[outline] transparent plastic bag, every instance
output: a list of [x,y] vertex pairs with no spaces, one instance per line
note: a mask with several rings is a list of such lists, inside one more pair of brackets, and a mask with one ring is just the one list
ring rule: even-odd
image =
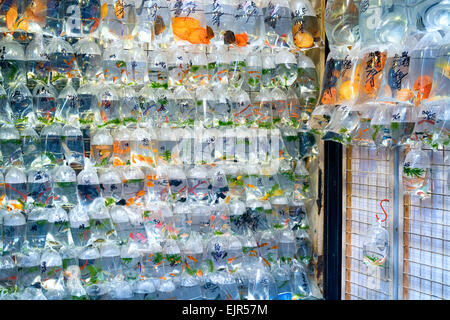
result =
[[181,0],[179,1],[170,1],[171,26],[175,41],[183,43],[198,44],[210,44],[210,35],[207,31],[205,22],[204,5],[202,1],[191,1]]

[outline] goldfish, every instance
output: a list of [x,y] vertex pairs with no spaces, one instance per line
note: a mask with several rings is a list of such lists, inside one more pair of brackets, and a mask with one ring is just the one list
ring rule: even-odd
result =
[[199,261],[195,258],[191,256],[187,256],[187,258],[195,262],[197,262]]

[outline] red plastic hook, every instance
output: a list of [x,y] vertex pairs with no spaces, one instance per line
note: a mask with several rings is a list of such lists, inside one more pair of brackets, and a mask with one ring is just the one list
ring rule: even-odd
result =
[[382,210],[385,215],[385,217],[382,221],[378,216],[378,212],[376,215],[377,220],[379,220],[381,222],[385,222],[387,220],[388,216],[388,215],[382,204],[384,202],[389,202],[389,200],[387,199],[383,199],[382,201],[381,199],[380,206]]

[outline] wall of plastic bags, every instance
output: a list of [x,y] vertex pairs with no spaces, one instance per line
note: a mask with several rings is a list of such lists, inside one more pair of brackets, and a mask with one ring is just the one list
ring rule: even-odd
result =
[[316,280],[317,245],[312,239],[317,227],[315,202],[317,194],[311,171],[317,170],[318,149],[316,137],[309,127],[310,116],[319,98],[324,48],[323,1],[295,0],[248,1],[244,0],[109,0],[103,1],[13,0],[0,3],[0,123],[0,146],[2,158],[1,218],[0,297],[6,299],[307,299],[323,297]]

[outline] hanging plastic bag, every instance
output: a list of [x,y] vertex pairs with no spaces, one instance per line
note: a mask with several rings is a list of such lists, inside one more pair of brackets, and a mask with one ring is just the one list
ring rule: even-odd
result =
[[3,125],[0,129],[0,149],[3,159],[2,163],[4,167],[11,165],[20,165],[23,163],[23,159],[22,155],[20,135],[18,130],[14,126],[10,125]]
[[72,208],[69,212],[70,229],[71,231],[73,242],[76,246],[85,246],[89,242],[91,234],[90,228],[89,217],[86,211],[82,207],[77,205]]
[[92,160],[96,165],[103,166],[107,165],[112,159],[113,155],[113,139],[108,129],[101,128],[103,129],[96,130],[93,135],[91,139],[91,148],[90,152]]
[[298,0],[290,2],[290,7],[292,11],[292,27],[293,41],[296,47],[300,49],[306,49],[314,47],[319,46],[321,42],[319,21],[313,6],[310,0]]
[[34,38],[32,42],[27,46],[25,56],[26,60],[27,80],[27,85],[28,89],[32,92],[38,83],[48,83],[48,79],[50,75],[50,65],[47,53],[46,52],[46,43],[42,34],[37,33]]
[[103,78],[107,84],[115,84],[126,83],[127,79],[127,64],[129,61],[128,51],[125,51],[118,43],[114,43],[110,46],[106,47],[103,53],[101,66],[103,71]]
[[414,96],[413,103],[417,106],[424,100],[429,99],[433,84],[433,76],[436,59],[439,54],[439,44],[442,43],[442,37],[439,32],[432,32],[423,35],[411,52],[411,56],[409,74],[409,79],[410,83],[409,86],[412,91]]
[[388,105],[381,104],[376,107],[376,109],[374,112],[373,117],[370,123],[372,134],[372,139],[375,144],[375,146],[379,147],[383,146],[384,147],[389,147],[392,145],[391,126],[392,110],[392,106]]
[[119,96],[114,88],[110,85],[100,85],[98,89],[98,105],[95,111],[95,119],[98,126],[103,127],[113,127],[117,126],[120,122],[120,100]]
[[450,64],[450,57],[449,53],[450,43],[450,34],[447,34],[443,40],[443,44],[439,46],[434,68],[432,89],[430,93],[430,99],[432,100],[445,99],[449,97],[450,83],[450,76],[449,72]]
[[131,149],[130,142],[130,133],[128,129],[124,126],[120,126],[120,127],[116,129],[113,139],[113,153],[114,155],[113,166],[122,166],[130,163],[130,153]]
[[359,118],[357,112],[352,108],[346,105],[342,105],[334,113],[328,125],[324,129],[326,133],[324,135],[322,139],[326,140],[330,139],[344,144],[349,144],[352,140],[352,135],[357,128],[359,124]]
[[266,268],[261,261],[255,263],[253,271],[250,275],[249,279],[248,290],[248,300],[274,300],[277,296],[277,289],[275,281],[273,277],[270,272],[268,272]]
[[421,104],[418,114],[416,123],[414,129],[414,138],[436,149],[440,148],[439,147],[439,141],[441,137],[443,126],[445,125],[446,109],[447,105],[441,100],[433,101],[426,102]]
[[417,115],[417,110],[412,107],[413,106],[400,104],[391,109],[392,112],[390,129],[391,133],[392,141],[394,145],[399,145],[403,144],[410,143],[411,135],[413,133],[416,119]]
[[55,168],[53,172],[52,177],[53,186],[52,188],[54,196],[54,203],[58,203],[61,205],[73,206],[78,204],[76,172],[72,168],[68,166],[65,160],[62,165]]
[[90,81],[96,78],[101,71],[102,56],[102,52],[100,48],[93,39],[84,38],[79,41],[73,46],[78,65],[80,69],[81,75],[84,82]]
[[171,26],[175,41],[176,41],[194,44],[209,44],[210,42],[211,34],[208,34],[205,23],[204,4],[199,1],[193,1],[179,0],[179,1],[170,1]]
[[329,40],[330,47],[332,48],[342,46],[342,47],[353,46],[359,39],[359,19],[358,19],[360,8],[360,2],[353,0],[334,0],[327,2],[324,17],[326,34]]
[[257,48],[262,46],[264,41],[263,13],[261,5],[253,1],[247,0],[238,0],[233,2],[235,12],[234,13],[234,24],[230,32],[225,32],[224,39],[224,44],[233,44],[239,47],[246,47],[247,45],[251,48]]
[[64,151],[65,158],[69,165],[84,167],[84,161],[85,155],[83,134],[77,124],[73,125],[67,124],[62,129],[62,147]]
[[382,223],[386,221],[388,217],[386,212],[382,205],[383,201],[384,202],[389,200],[385,199],[380,202],[380,205],[385,215],[384,219],[380,219],[377,214],[377,224],[373,226],[368,230],[366,238],[363,243],[363,263],[369,266],[374,267],[380,267],[382,268],[387,266],[389,253],[389,235],[387,231],[383,226]]
[[361,104],[374,101],[377,97],[381,88],[381,81],[383,73],[386,72],[385,67],[387,55],[387,51],[385,47],[375,46],[363,48],[360,54],[360,64],[362,65],[360,73],[359,90],[355,104]]
[[100,197],[100,188],[98,176],[96,170],[90,160],[86,158],[85,161],[84,169],[78,174],[77,179],[77,186],[79,198],[81,205],[84,206],[90,205],[96,198]]
[[274,47],[292,47],[293,42],[292,33],[292,23],[291,19],[292,13],[288,0],[267,0],[262,3],[262,8],[265,30],[265,44]]
[[132,36],[132,32],[136,25],[136,15],[135,0],[102,0],[101,14],[100,37],[106,41],[111,42],[126,38]]
[[403,183],[406,192],[410,192],[416,194],[421,198],[429,197],[428,191],[429,189],[429,178],[431,167],[430,160],[428,156],[424,151],[420,150],[412,149],[406,156],[403,165],[403,169],[402,173]]
[[47,48],[47,52],[50,63],[51,71],[51,84],[60,92],[67,84],[71,78],[75,88],[78,89],[81,75],[77,62],[74,49],[68,42],[58,37],[53,37]]

